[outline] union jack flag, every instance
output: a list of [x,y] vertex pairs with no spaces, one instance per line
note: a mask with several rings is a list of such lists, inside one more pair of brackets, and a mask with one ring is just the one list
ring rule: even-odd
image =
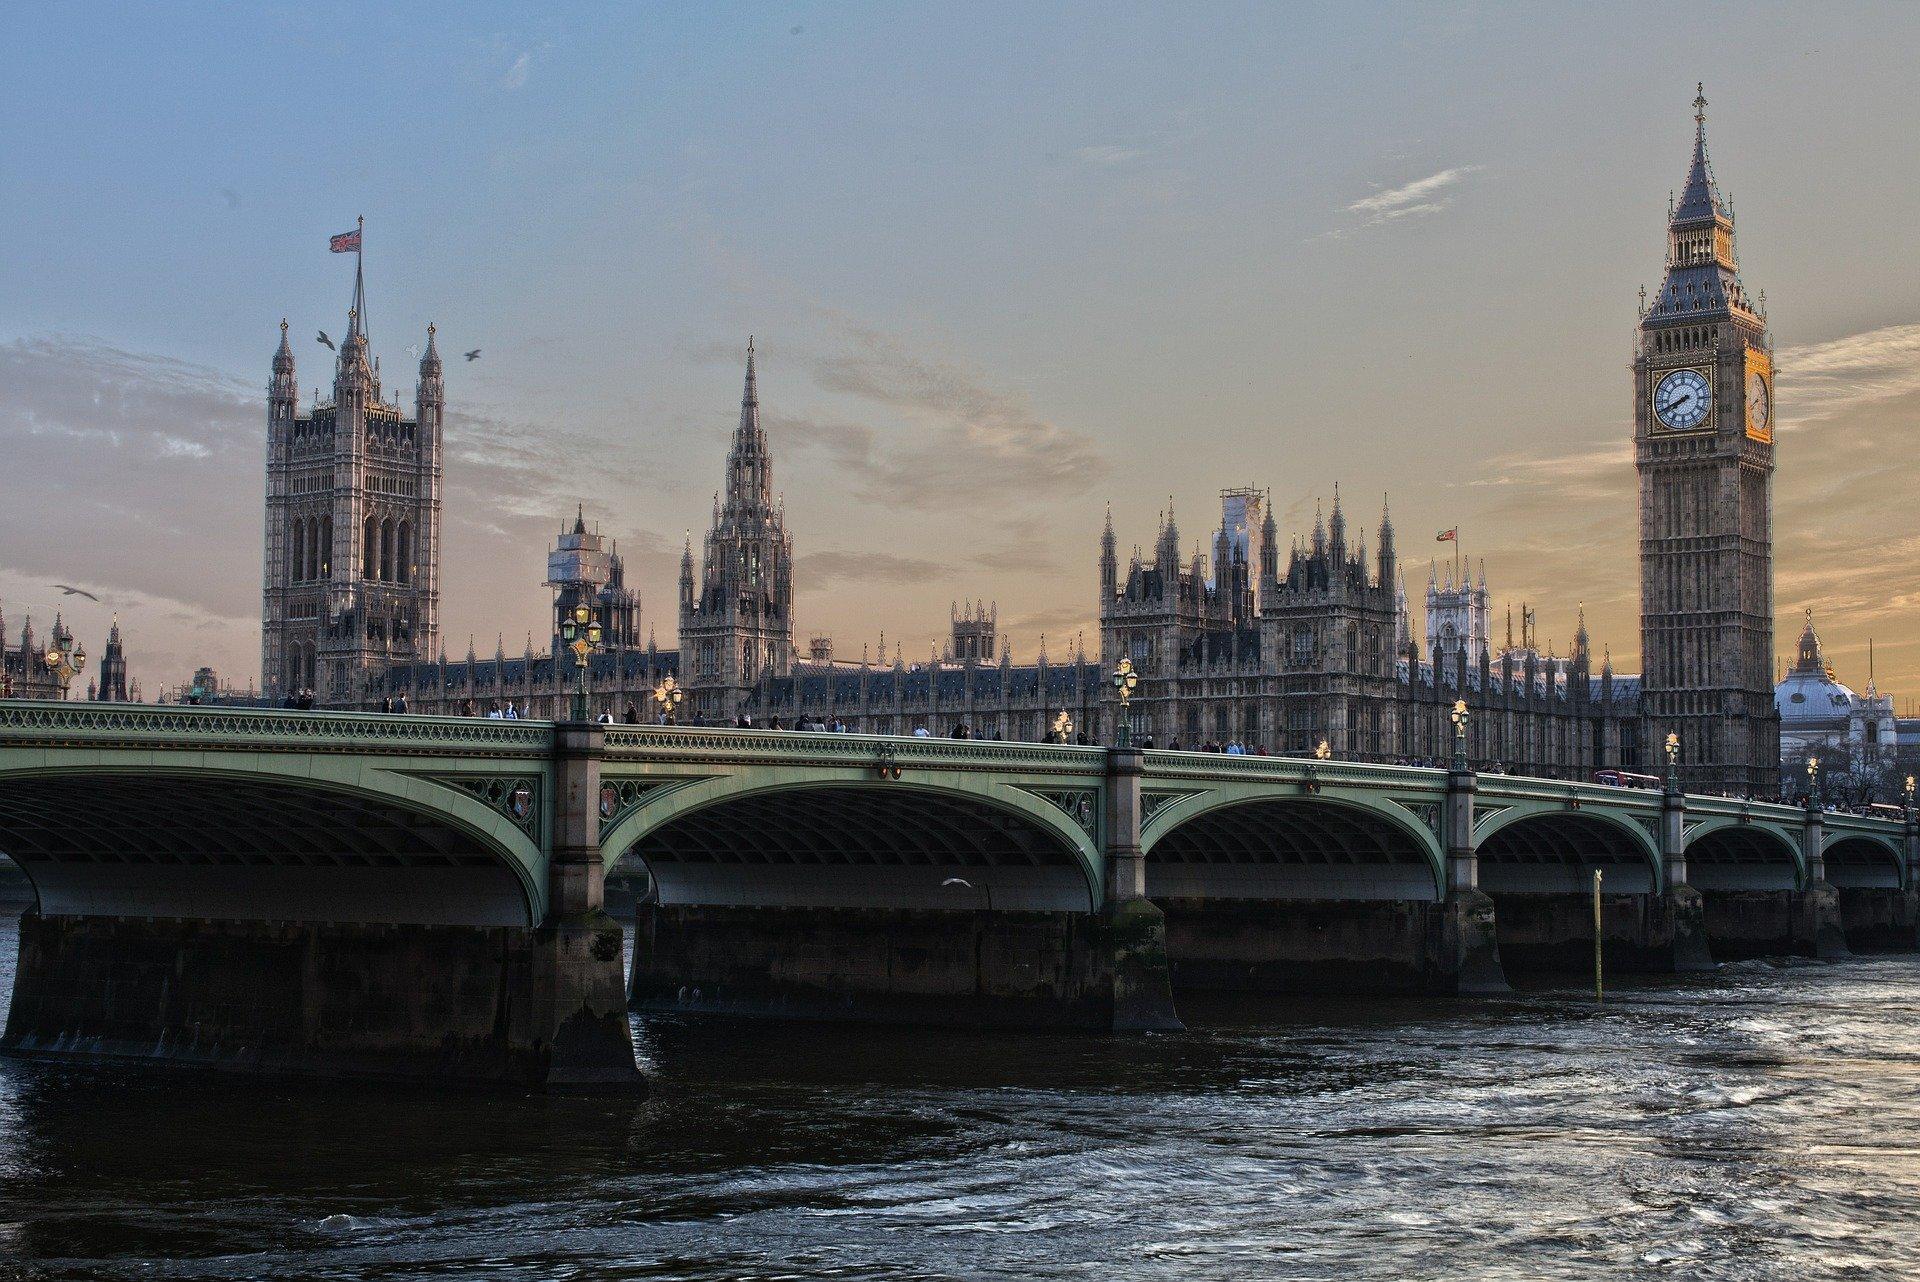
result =
[[335,235],[330,238],[329,245],[330,252],[336,253],[357,252],[361,250],[362,231],[356,230]]
[[1457,541],[1457,532],[1458,526],[1439,532],[1436,537],[1436,542]]

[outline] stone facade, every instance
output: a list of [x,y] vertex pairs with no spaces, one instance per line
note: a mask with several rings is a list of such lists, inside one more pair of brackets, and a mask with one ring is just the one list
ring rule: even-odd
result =
[[332,400],[315,397],[307,414],[298,411],[296,369],[284,322],[269,387],[263,597],[262,687],[269,700],[307,689],[324,705],[361,706],[374,700],[386,668],[431,657],[437,648],[444,378],[433,327],[429,326],[412,416],[383,398],[378,361],[370,356],[363,281],[357,268],[354,301],[337,355]]

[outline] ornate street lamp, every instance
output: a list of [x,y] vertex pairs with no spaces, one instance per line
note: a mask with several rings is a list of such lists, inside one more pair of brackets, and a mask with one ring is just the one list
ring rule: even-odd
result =
[[1314,750],[1314,756],[1319,760],[1324,761],[1331,758],[1332,754],[1329,742],[1323,737],[1317,744]]
[[61,700],[67,700],[71,680],[84,668],[87,656],[84,647],[76,646],[70,633],[56,636],[42,657],[46,667],[58,682]]
[[1677,764],[1680,753],[1680,740],[1677,732],[1669,732],[1665,738],[1664,746],[1667,761],[1666,787],[1668,792],[1678,792]]
[[574,656],[576,674],[571,706],[571,719],[576,722],[588,721],[588,672],[590,656],[601,649],[602,629],[589,607],[583,604],[575,607],[570,617],[563,620],[561,627],[562,640]]
[[1457,699],[1449,715],[1449,719],[1455,727],[1455,741],[1452,768],[1458,771],[1465,771],[1468,765],[1467,750],[1467,728],[1470,717],[1470,711],[1464,699]]
[[679,687],[675,677],[669,673],[652,692],[652,696],[658,706],[663,718],[663,724],[675,725],[676,711],[685,698],[685,691]]
[[1904,784],[1905,805],[1910,813],[1915,806],[1916,786],[1916,777],[1910,774],[1905,777]]
[[1810,810],[1818,808],[1820,763],[1817,757],[1810,755],[1806,763],[1806,772],[1809,780],[1806,806]]
[[1139,683],[1139,678],[1130,659],[1122,657],[1111,678],[1120,703],[1120,722],[1117,735],[1117,746],[1121,748],[1131,747],[1131,734],[1129,705],[1132,696]]
[[1074,728],[1074,723],[1067,711],[1062,710],[1053,721],[1052,730],[1056,738],[1056,742],[1064,745],[1070,743]]

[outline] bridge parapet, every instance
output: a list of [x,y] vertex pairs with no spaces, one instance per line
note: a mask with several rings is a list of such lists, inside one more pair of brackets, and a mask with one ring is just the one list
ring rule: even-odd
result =
[[179,749],[214,747],[265,750],[401,751],[433,754],[545,756],[552,748],[554,723],[459,717],[394,716],[369,713],[0,700],[0,746],[153,745]]

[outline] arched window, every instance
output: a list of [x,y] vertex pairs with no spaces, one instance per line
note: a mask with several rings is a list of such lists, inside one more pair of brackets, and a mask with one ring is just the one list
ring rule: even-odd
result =
[[365,520],[363,530],[363,553],[361,569],[362,577],[370,579],[378,577],[378,525],[375,517],[369,516]]
[[300,582],[306,577],[304,571],[305,531],[304,522],[296,518],[292,523],[289,533],[288,544],[288,577],[291,582]]
[[396,538],[396,577],[398,582],[409,585],[412,581],[413,561],[412,534],[410,522],[403,520],[398,524]]
[[380,532],[380,577],[383,581],[392,582],[397,578],[394,572],[394,528],[392,520],[388,518],[382,522]]
[[330,576],[333,533],[331,514],[321,516],[316,571],[314,577],[323,579]]

